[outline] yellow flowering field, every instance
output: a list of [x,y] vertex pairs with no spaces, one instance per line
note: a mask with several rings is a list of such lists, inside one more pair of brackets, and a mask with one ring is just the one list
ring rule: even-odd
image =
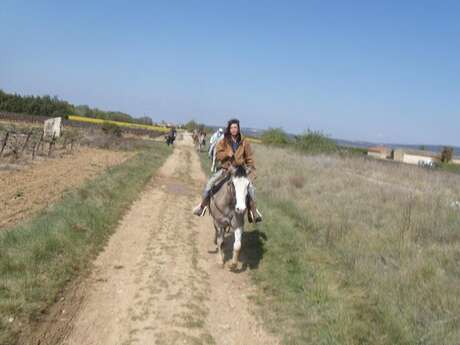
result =
[[88,123],[101,124],[108,123],[123,127],[138,128],[145,129],[162,132],[168,132],[169,128],[157,126],[133,123],[117,121],[108,120],[93,118],[86,117],[75,115],[69,115],[68,119],[72,121],[86,122]]

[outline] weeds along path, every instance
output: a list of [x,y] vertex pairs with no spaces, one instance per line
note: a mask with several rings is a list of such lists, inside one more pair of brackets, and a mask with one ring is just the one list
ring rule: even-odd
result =
[[41,340],[41,344],[91,345],[138,344],[144,345],[158,344],[278,344],[277,340],[265,332],[255,319],[248,297],[252,294],[246,273],[233,273],[218,266],[214,251],[212,223],[209,217],[197,218],[191,215],[192,206],[198,202],[205,176],[201,168],[198,156],[193,147],[191,137],[187,135],[177,145],[173,153],[123,219],[104,251],[96,260],[93,272],[81,288],[81,299],[74,313],[64,313],[58,318],[67,320],[67,325],[59,336],[50,336]]

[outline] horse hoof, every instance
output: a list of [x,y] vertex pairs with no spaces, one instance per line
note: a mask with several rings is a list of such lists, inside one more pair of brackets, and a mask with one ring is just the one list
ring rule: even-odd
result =
[[230,272],[231,271],[235,271],[237,268],[237,263],[231,263],[229,267]]
[[223,268],[224,268],[225,264],[224,259],[221,257],[220,256],[217,260],[217,264]]

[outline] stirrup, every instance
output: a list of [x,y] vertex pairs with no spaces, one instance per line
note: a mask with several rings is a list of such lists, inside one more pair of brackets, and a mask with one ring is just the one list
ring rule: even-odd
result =
[[195,215],[201,217],[203,217],[205,215],[208,208],[208,206],[206,206],[202,208],[201,213],[196,213],[194,212]]
[[200,217],[204,216],[208,207],[209,206],[206,206],[202,208],[199,206],[197,206],[197,207],[193,209],[193,214]]
[[248,219],[250,223],[257,223],[262,222],[263,218],[262,214],[261,213],[258,209],[256,209],[257,215],[257,217],[255,217],[253,212],[251,211],[253,210],[249,210],[249,215]]

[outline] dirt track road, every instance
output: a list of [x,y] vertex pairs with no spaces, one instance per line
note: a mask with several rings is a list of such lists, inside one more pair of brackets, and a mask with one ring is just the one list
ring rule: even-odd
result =
[[[252,293],[246,272],[234,273],[217,265],[211,221],[209,217],[198,218],[191,216],[191,209],[198,200],[205,177],[190,137],[185,136],[183,141],[179,141],[173,153],[123,219],[104,251],[97,259],[91,276],[82,284],[84,291],[75,312],[62,314],[67,323],[58,343],[67,345],[190,344],[278,344],[277,340],[265,332],[252,312],[249,297]],[[42,339],[41,344],[47,343],[46,339]]]

